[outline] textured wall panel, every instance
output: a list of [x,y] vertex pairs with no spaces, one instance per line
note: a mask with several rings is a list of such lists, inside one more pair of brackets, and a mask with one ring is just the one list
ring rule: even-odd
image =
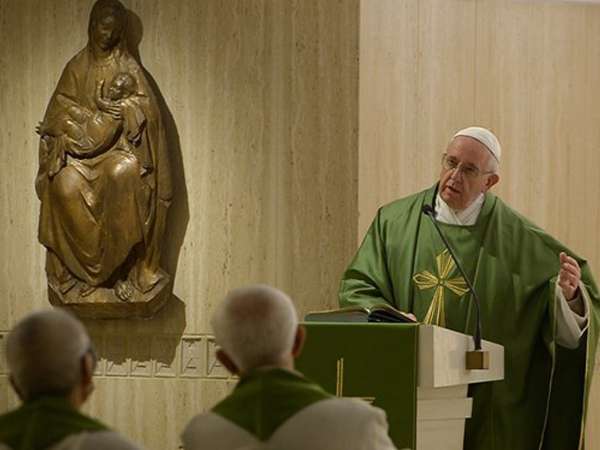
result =
[[[262,0],[124,0],[124,4],[134,13],[132,36],[138,41],[141,61],[155,81],[168,108],[167,126],[176,183],[176,198],[171,207],[164,264],[175,274],[174,299],[154,319],[142,321],[87,321],[101,356],[96,394],[86,409],[152,449],[177,448],[176,436],[192,415],[216,403],[233,384],[214,358],[209,319],[214,306],[229,288],[251,282],[268,282],[288,291],[296,301],[299,312],[335,305],[339,278],[354,250],[357,231],[358,47],[359,1],[304,0],[298,1]],[[37,242],[38,202],[32,186],[37,167],[37,139],[34,132],[66,62],[85,45],[91,0],[0,0],[0,169],[0,255],[0,330],[7,330],[28,311],[47,305],[43,249]],[[0,409],[16,402],[3,377],[0,381]]]
[[[600,70],[600,5],[553,2],[490,0],[412,0],[403,2],[389,1],[361,2],[360,60],[369,62],[360,66],[359,204],[358,236],[361,240],[378,206],[430,186],[437,180],[441,155],[452,132],[473,124],[489,127],[496,132],[503,146],[501,180],[495,191],[502,198],[589,261],[596,276],[600,281],[600,211],[598,207],[600,150],[600,84],[596,81]],[[589,423],[597,423],[600,416],[600,379],[598,375],[593,382]],[[590,448],[600,448],[600,437],[592,425],[587,431]]]

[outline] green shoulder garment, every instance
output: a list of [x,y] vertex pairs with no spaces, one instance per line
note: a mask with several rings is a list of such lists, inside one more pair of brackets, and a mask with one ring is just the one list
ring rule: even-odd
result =
[[41,450],[57,443],[70,435],[86,431],[96,431],[107,430],[106,426],[82,414],[73,408],[65,398],[45,396],[25,403],[17,409],[0,416],[0,443],[7,445],[13,450]]
[[213,412],[236,424],[249,432],[262,441],[269,439],[274,432],[288,419],[306,407],[316,402],[332,397],[321,388],[300,375],[283,369],[276,369],[262,370],[258,369],[248,374],[240,380],[233,393],[214,407]]
[[[439,225],[471,278],[482,302],[481,313],[483,338],[505,346],[505,379],[500,382],[471,385],[470,394],[474,399],[472,417],[466,425],[465,450],[495,450],[576,449],[582,444],[583,426],[593,366],[600,314],[599,293],[587,263],[542,230],[517,213],[492,194],[487,192],[481,213],[474,226]],[[433,204],[437,190],[433,188],[384,206],[378,212],[357,254],[343,276],[339,294],[340,306],[390,304],[403,311],[413,312],[420,321],[442,326],[471,335],[475,328],[475,309],[466,285],[430,221],[421,211],[424,204]],[[559,254],[563,250],[579,261],[591,308],[588,332],[577,349],[571,350],[556,345],[555,284],[559,269]]]

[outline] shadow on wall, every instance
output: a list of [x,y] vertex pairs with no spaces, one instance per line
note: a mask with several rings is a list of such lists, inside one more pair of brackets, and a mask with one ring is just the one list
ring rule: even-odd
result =
[[128,49],[141,66],[156,96],[164,123],[167,141],[169,148],[171,173],[173,182],[173,199],[169,209],[168,221],[165,236],[168,236],[168,245],[163,254],[163,262],[168,273],[175,277],[181,248],[189,220],[189,204],[179,136],[173,116],[154,78],[143,66],[139,52],[139,45],[143,36],[143,25],[140,18],[133,12],[128,9]]
[[151,319],[111,319],[107,320],[85,319],[83,321],[90,334],[95,347],[99,363],[97,374],[111,376],[146,376],[175,375],[177,354],[185,326],[185,304],[173,294],[165,306]]

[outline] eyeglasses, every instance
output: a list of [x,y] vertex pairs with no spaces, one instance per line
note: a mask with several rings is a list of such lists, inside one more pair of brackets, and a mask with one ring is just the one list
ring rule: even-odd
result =
[[483,171],[474,165],[470,164],[461,163],[458,159],[445,153],[442,156],[442,167],[446,170],[456,170],[461,172],[466,178],[474,179],[482,175],[493,173],[493,171]]

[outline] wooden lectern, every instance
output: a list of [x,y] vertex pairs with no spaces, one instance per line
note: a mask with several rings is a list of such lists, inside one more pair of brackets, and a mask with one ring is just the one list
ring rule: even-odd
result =
[[388,417],[390,436],[399,449],[428,450],[461,450],[463,446],[465,420],[471,416],[472,399],[467,397],[468,384],[502,380],[504,375],[504,351],[503,346],[486,341],[482,342],[483,350],[489,353],[489,370],[466,370],[466,353],[474,348],[472,337],[437,326],[410,324],[344,323],[306,322],[308,337],[303,353],[296,363],[299,370],[334,394],[340,396],[361,398],[385,410]]

